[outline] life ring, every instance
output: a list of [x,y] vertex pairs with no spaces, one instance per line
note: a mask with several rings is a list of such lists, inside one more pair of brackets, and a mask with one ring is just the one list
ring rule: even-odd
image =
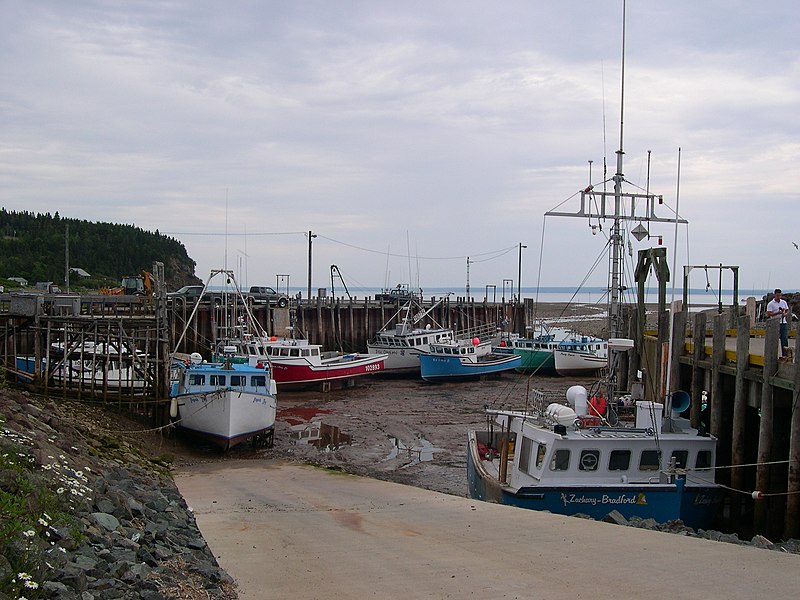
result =
[[597,465],[598,460],[596,455],[588,453],[581,456],[581,465],[584,470],[595,470]]
[[594,396],[589,400],[590,416],[602,416],[605,414],[607,406],[607,400],[602,396]]

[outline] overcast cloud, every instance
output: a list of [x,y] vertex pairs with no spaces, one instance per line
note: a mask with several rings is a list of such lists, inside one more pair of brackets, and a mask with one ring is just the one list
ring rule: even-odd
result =
[[[409,283],[426,288],[465,285],[467,255],[474,291],[517,277],[520,243],[524,244],[522,286],[537,284],[543,231],[541,285],[577,286],[603,249],[605,231],[593,237],[585,220],[542,218],[549,209],[578,210],[575,193],[588,184],[590,159],[594,184],[614,174],[620,117],[621,0],[468,2],[293,2],[1,1],[0,204],[9,210],[59,213],[64,217],[132,224],[172,235],[184,243],[202,278],[226,262],[252,284],[275,285],[277,274],[289,274],[291,286],[305,286],[309,244],[303,232],[313,231],[314,288],[330,286],[329,265],[337,264],[349,286]],[[680,214],[691,223],[679,229],[677,264],[740,265],[740,287],[800,289],[800,230],[800,117],[800,8],[795,0],[762,2],[630,0],[628,6],[624,126],[625,178],[634,186],[647,188],[647,152],[651,151],[649,188],[674,209],[679,189]],[[653,227],[672,250],[674,226]],[[605,273],[597,272],[589,284],[605,285]],[[634,251],[654,244],[632,240]]]

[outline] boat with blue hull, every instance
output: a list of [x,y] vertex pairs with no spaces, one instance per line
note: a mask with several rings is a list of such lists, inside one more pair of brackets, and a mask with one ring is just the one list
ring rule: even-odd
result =
[[615,509],[627,519],[636,517],[664,522],[677,519],[694,528],[710,528],[722,503],[722,489],[714,483],[716,438],[698,434],[685,419],[671,417],[668,431],[661,426],[663,405],[652,402],[639,402],[636,407],[636,423],[610,427],[593,414],[583,386],[574,386],[567,392],[577,409],[552,402],[544,411],[522,412],[496,410],[489,413],[493,421],[485,431],[470,431],[468,439],[467,472],[470,497],[475,499],[567,515],[584,514],[599,520]]
[[422,378],[427,381],[478,379],[482,376],[504,372],[518,368],[521,363],[521,357],[511,354],[492,351],[492,343],[488,341],[481,342],[477,337],[471,340],[454,340],[442,343],[430,343],[428,352],[419,354],[420,369]]

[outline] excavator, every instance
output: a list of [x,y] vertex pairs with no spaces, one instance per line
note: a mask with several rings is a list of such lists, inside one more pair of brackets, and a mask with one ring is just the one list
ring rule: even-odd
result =
[[122,277],[121,285],[116,287],[105,287],[100,289],[100,294],[113,296],[124,295],[145,296],[149,297],[153,295],[153,275],[147,271],[142,271],[140,275]]

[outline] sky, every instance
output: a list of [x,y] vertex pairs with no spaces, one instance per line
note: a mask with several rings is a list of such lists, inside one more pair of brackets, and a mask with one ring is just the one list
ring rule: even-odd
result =
[[[677,210],[688,226],[654,222],[642,243],[627,235],[629,273],[639,250],[657,245],[659,234],[680,287],[684,265],[739,266],[739,288],[800,290],[800,167],[800,5],[795,0],[755,2],[732,0],[628,0],[626,11],[624,102],[621,111],[622,0],[405,1],[58,1],[0,0],[0,206],[85,220],[129,224],[175,237],[184,244],[203,280],[214,269],[233,269],[243,285],[307,287],[310,231],[313,289],[330,287],[333,264],[348,287],[466,288],[481,296],[485,286],[606,286],[609,220],[544,216],[550,210],[578,212],[580,190],[613,178],[622,136],[624,192],[661,194],[656,216],[670,220]],[[692,270],[690,287],[706,286],[705,270]],[[725,267],[722,288],[731,288],[732,273]]]

